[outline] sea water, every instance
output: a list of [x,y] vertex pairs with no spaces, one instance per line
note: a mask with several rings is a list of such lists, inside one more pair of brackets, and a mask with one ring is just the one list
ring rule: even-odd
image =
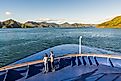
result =
[[0,29],[0,66],[2,66],[10,63],[20,59],[28,56],[46,49],[55,46],[65,44],[78,44],[79,40],[79,36],[83,36],[82,39],[82,45],[88,46],[94,48],[92,47],[99,48],[111,51],[116,52],[120,54],[121,52],[121,29],[105,29],[93,28],[89,27],[91,28],[39,28],[17,29]]

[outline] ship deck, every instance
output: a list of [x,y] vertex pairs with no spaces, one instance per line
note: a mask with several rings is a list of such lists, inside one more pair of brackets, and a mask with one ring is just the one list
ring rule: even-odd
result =
[[66,55],[59,57],[55,58],[55,72],[51,72],[51,71],[47,73],[43,73],[43,61],[41,60],[39,60],[31,62],[22,63],[20,64],[10,65],[0,68],[0,81],[102,81],[106,80],[113,81],[120,81],[121,79],[121,68],[116,65],[120,63],[121,56],[117,55],[105,54],[66,54]]
[[[62,45],[51,48],[54,49],[54,54],[55,52],[56,57],[54,60],[55,67],[55,71],[53,72],[49,71],[49,72],[45,74],[43,70],[44,67],[43,64],[42,58],[43,54],[48,53],[49,53],[50,49],[45,50],[36,54],[30,56],[26,58],[16,61],[16,62],[6,66],[0,68],[0,81],[121,81],[121,56],[113,52],[103,50],[94,48],[92,49],[88,47],[82,46],[83,51],[82,49],[83,54],[75,54],[78,53],[78,45],[74,45],[67,44],[69,45]],[[92,54],[85,53],[88,52]]]

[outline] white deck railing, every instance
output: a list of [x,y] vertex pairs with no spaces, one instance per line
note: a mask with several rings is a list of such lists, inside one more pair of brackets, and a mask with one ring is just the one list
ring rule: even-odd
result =
[[[95,57],[108,58],[117,59],[121,59],[121,56],[119,55],[103,54],[66,54],[66,55],[58,57],[55,58],[55,60],[63,58],[72,57],[86,56],[89,57],[87,56]],[[0,72],[1,71],[12,69],[18,68],[26,66],[31,65],[42,63],[43,63],[43,60],[38,60],[36,61],[29,62],[18,64],[10,65],[3,67],[0,68]]]

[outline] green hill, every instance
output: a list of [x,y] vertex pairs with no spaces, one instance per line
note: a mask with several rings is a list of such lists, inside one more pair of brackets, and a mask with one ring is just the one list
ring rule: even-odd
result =
[[116,17],[111,20],[97,25],[96,27],[101,28],[121,28],[121,16],[118,16]]

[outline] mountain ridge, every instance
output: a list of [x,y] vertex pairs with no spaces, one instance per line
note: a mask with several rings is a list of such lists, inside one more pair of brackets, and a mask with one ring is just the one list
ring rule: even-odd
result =
[[24,23],[21,23],[12,19],[8,19],[8,20],[1,22],[0,23],[0,28],[34,28],[38,27],[39,28],[52,27],[63,27],[61,28],[66,27],[92,27],[95,25],[93,24],[87,24],[75,23],[71,24],[67,22],[60,24],[54,23],[40,22],[28,21]]

